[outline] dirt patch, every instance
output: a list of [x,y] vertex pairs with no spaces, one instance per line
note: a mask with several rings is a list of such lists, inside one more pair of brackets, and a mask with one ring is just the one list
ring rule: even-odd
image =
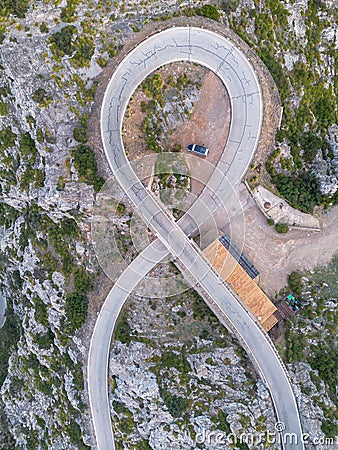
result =
[[142,91],[138,90],[133,96],[130,101],[123,125],[123,139],[127,156],[130,161],[144,156],[154,154],[147,147],[144,135],[141,129],[142,123],[146,115],[141,109],[141,103],[148,100],[146,96]]
[[[162,141],[163,151],[170,151],[175,144],[181,145],[183,153],[192,154],[187,152],[187,144],[196,143],[208,147],[210,151],[207,158],[209,162],[216,165],[223,151],[229,131],[231,110],[229,97],[226,88],[217,76],[202,66],[185,62],[166,65],[157,71],[166,83],[171,75],[179,76],[182,72],[186,74],[192,82],[200,85],[199,94],[199,100],[194,103],[191,116],[188,121],[181,121],[173,132],[168,132]],[[124,143],[130,161],[152,153],[147,147],[144,134],[142,130],[142,123],[147,114],[142,112],[141,103],[149,100],[143,92],[138,90],[132,98],[128,108],[128,115],[124,122]],[[192,192],[198,196],[202,187],[196,180],[192,180]],[[193,160],[197,167],[202,166],[203,158],[194,155]]]
[[[148,113],[142,111],[142,102],[148,103],[150,100],[141,89],[138,89],[132,97],[129,103],[123,126],[124,135],[123,139],[125,147],[129,160],[137,159],[143,156],[156,153],[149,150],[146,141],[144,132],[142,130],[142,124]],[[172,75],[177,79],[181,74],[185,74],[193,84],[198,85],[204,84],[203,81],[208,71],[204,67],[186,62],[179,62],[172,64],[168,64],[153,72],[160,75],[164,83],[163,101],[169,104],[168,100],[171,96],[169,80]],[[175,137],[176,131],[168,131],[164,135],[158,136],[158,140],[163,148],[163,151],[171,151],[175,143],[178,142]],[[164,129],[163,123],[159,128]]]
[[[193,113],[189,122],[181,126],[173,136],[174,141],[181,144],[184,152],[189,153],[186,149],[187,145],[191,143],[196,143],[208,147],[210,151],[207,158],[209,162],[216,165],[223,151],[228,136],[230,125],[230,113],[231,115],[230,100],[227,91],[220,79],[209,70],[203,79],[200,91],[200,101],[196,103]],[[198,195],[201,190],[201,186],[196,180],[192,180],[192,193]],[[194,161],[197,166],[202,165],[201,157],[196,156]]]
[[[254,264],[260,272],[260,285],[267,294],[273,299],[287,283],[287,276],[293,271],[310,271],[327,264],[338,250],[338,225],[337,218],[338,206],[321,217],[321,232],[314,231],[292,230],[283,235],[276,232],[275,228],[268,225],[266,219],[256,205],[243,184],[241,184],[239,196],[244,209],[245,235],[243,251]],[[223,227],[220,219],[218,220],[223,232],[231,233],[235,242],[239,238],[240,220],[236,213],[231,222],[231,227],[226,223]]]

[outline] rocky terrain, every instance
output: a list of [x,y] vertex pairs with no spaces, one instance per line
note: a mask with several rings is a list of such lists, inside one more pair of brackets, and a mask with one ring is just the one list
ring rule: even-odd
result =
[[282,102],[283,112],[281,127],[276,136],[276,145],[266,163],[267,177],[264,168],[259,165],[253,165],[249,178],[254,184],[262,180],[272,189],[271,180],[281,194],[295,207],[304,212],[312,212],[315,206],[322,205],[326,208],[337,202],[338,181],[337,136],[337,29],[334,25],[337,10],[335,1],[321,1],[303,0],[288,2],[262,2],[255,0],[238,4],[235,15],[231,14],[228,20],[235,31],[256,50],[270,71],[278,87]]
[[[220,326],[196,293],[189,290],[178,296],[149,299],[132,295],[117,327],[110,357],[110,394],[112,419],[119,448],[164,448],[191,449],[198,448],[215,449],[220,447],[215,440],[200,442],[201,433],[221,433],[226,439],[222,448],[231,449],[231,439],[237,439],[237,448],[249,448],[240,439],[244,432],[249,440],[254,435],[256,448],[276,448],[257,441],[261,432],[263,441],[267,438],[267,432],[273,433],[276,420],[267,389],[257,376],[252,365],[235,338]],[[335,370],[337,358],[337,350],[334,342],[337,314],[337,256],[328,267],[301,274],[294,273],[296,279],[279,294],[293,288],[303,308],[290,322],[282,322],[273,332],[276,344],[286,363],[293,383],[300,410],[304,433],[309,433],[307,449],[328,449],[336,444],[337,425],[335,395]],[[158,276],[169,276],[173,269],[165,272],[158,267],[155,271]]]
[[116,429],[116,436],[122,448],[135,448],[137,443],[144,442],[144,448],[168,448],[183,449],[206,448],[210,449],[219,448],[216,441],[202,442],[201,434],[218,430],[227,436],[231,433],[254,433],[258,430],[263,433],[268,429],[273,431],[275,420],[270,397],[238,343],[217,322],[197,294],[189,291],[180,296],[150,301],[140,298],[132,298],[117,330],[116,337],[121,340],[114,344],[110,360],[112,419]]
[[[336,103],[326,97],[335,95],[335,34],[332,2],[224,2],[220,11],[202,8],[203,2],[194,2],[194,10],[188,2],[159,1],[145,2],[84,2],[70,0],[59,2],[4,1],[1,8],[0,45],[0,289],[7,302],[6,321],[0,331],[0,449],[78,449],[95,447],[84,386],[83,370],[90,331],[104,293],[104,280],[90,244],[90,217],[96,197],[108,172],[98,146],[92,149],[87,142],[93,124],[89,120],[96,95],[110,66],[125,45],[150,23],[154,27],[175,15],[207,15],[227,23],[258,50],[259,43],[267,43],[271,26],[276,30],[273,45],[287,75],[288,88],[278,84],[285,106],[285,116],[279,141],[280,153],[271,161],[278,173],[284,164],[287,175],[304,168],[320,178],[320,191],[328,205],[336,189],[337,135],[335,121]],[[195,444],[198,427],[218,429],[222,431],[263,430],[274,423],[269,396],[235,340],[215,323],[193,292],[182,298],[151,304],[144,298],[133,299],[138,308],[130,308],[118,328],[110,365],[113,420],[126,448],[158,448],[175,445],[179,448],[198,448],[202,443]],[[313,428],[313,437],[322,431],[329,436],[334,412],[327,382],[320,381],[320,367],[310,370],[309,361],[298,362],[295,354],[290,369],[297,383],[304,417]],[[303,161],[302,135],[293,139],[291,131],[300,124],[318,134],[318,140],[309,135],[312,161],[297,162],[297,155]],[[306,110],[317,82],[321,92],[312,109],[316,119],[313,124],[306,114],[303,123],[295,112]],[[263,52],[258,51],[269,68],[284,83],[279,70]],[[312,23],[319,22],[320,36],[311,36]],[[290,50],[283,47],[292,24]],[[173,334],[173,323],[181,323],[181,335]],[[139,320],[155,316],[160,316],[152,323]],[[304,76],[309,73],[312,77],[305,86]],[[269,10],[273,10],[274,24],[269,19]],[[295,325],[302,335],[308,330]],[[292,76],[298,83],[290,86]],[[329,118],[323,119],[323,108]],[[324,310],[333,309],[325,303]],[[128,339],[129,327],[133,337]]]

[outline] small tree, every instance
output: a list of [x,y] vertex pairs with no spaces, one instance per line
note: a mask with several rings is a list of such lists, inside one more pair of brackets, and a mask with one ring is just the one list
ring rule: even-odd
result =
[[287,224],[283,223],[277,223],[275,226],[276,231],[279,233],[287,233],[289,229]]
[[82,326],[85,321],[87,315],[88,301],[87,297],[84,295],[76,293],[72,294],[69,294],[66,298],[65,310],[68,324],[69,332],[74,333],[74,331]]
[[288,288],[292,291],[297,295],[301,295],[302,289],[302,279],[301,274],[295,271],[293,271],[288,277]]

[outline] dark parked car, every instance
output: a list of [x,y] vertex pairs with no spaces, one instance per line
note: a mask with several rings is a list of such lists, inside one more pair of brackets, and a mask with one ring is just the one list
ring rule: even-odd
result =
[[187,150],[190,152],[192,152],[201,156],[205,157],[208,155],[209,149],[203,146],[202,146],[195,144],[190,144],[187,146]]

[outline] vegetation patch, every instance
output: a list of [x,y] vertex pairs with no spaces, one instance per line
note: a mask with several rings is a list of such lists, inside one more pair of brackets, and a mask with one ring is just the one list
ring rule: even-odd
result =
[[[327,267],[318,269],[312,273],[300,273],[292,272],[289,277],[289,287],[298,295],[301,291],[302,305],[301,313],[296,315],[288,322],[285,337],[285,355],[287,363],[295,363],[302,361],[309,363],[313,371],[318,372],[310,372],[311,378],[317,384],[321,379],[326,385],[325,392],[335,404],[337,379],[338,349],[336,339],[336,326],[338,317],[337,306],[338,288],[337,290],[338,256],[335,256],[332,261]],[[321,398],[313,397],[313,401],[323,410],[324,418],[322,425],[322,432],[329,437],[333,436],[337,429],[335,424],[337,412],[337,408],[333,410],[321,402]]]
[[10,127],[8,127],[1,130],[0,131],[0,150],[2,151],[15,145],[16,134],[14,133]]
[[98,168],[95,156],[95,154],[92,149],[88,146],[81,144],[75,148],[72,153],[74,160],[74,166],[78,171],[81,181],[88,183],[93,185],[96,192],[100,190],[104,183],[104,179],[98,175]]
[[[285,3],[280,0],[262,2],[254,0],[255,8],[249,9],[237,2],[241,14],[233,14],[229,12],[229,26],[252,47],[263,61],[274,79],[279,91],[283,108],[283,116],[281,127],[276,136],[276,149],[287,147],[289,154],[271,155],[266,164],[267,171],[280,194],[294,207],[302,211],[311,213],[316,205],[328,206],[337,202],[338,196],[333,190],[327,194],[318,181],[323,178],[317,164],[327,165],[328,175],[337,171],[332,155],[329,128],[338,122],[337,91],[337,78],[333,75],[337,62],[336,53],[330,40],[325,37],[325,32],[335,20],[335,13],[324,2],[311,0],[302,6],[300,11],[301,17],[293,20],[302,23],[292,24],[290,18],[292,3]],[[263,182],[268,182],[268,177],[264,177],[264,172],[258,172],[254,175]],[[297,30],[301,25],[305,31],[305,37],[299,37]]]
[[283,223],[277,223],[275,226],[275,228],[278,233],[282,233],[283,234],[287,233],[289,229],[287,224]]
[[[176,74],[174,69],[170,75],[164,71],[160,69],[146,78],[140,86],[139,90],[141,90],[147,99],[141,101],[141,111],[145,116],[142,121],[141,129],[146,145],[148,149],[157,153],[172,151],[178,152],[180,149],[175,143],[171,143],[167,136],[172,134],[176,126],[175,124],[190,117],[191,112],[186,103],[189,96],[194,90],[199,88],[201,83],[197,72],[186,72],[179,69]],[[130,104],[126,114],[126,119],[129,119]],[[175,120],[169,120],[169,116]]]
[[5,203],[0,203],[0,226],[4,226],[6,228],[10,228],[20,216],[20,212],[18,210],[11,206]]
[[281,194],[290,204],[292,206],[304,212],[308,213],[313,211],[314,206],[320,204],[323,198],[322,194],[321,194],[318,180],[315,175],[309,172],[304,172],[297,175],[288,175],[280,173],[272,176],[272,180]]
[[65,310],[67,319],[66,325],[66,329],[68,333],[73,334],[75,330],[81,327],[85,321],[86,317],[87,317],[88,301],[87,297],[85,295],[78,293],[73,293],[66,296]]
[[74,52],[73,43],[73,37],[75,30],[76,32],[76,27],[72,25],[68,25],[63,27],[60,31],[53,34],[49,37],[49,41],[51,45],[51,49],[56,58],[61,58],[65,55],[70,55]]
[[44,88],[39,88],[33,93],[32,98],[40,107],[45,107],[49,106],[52,102],[52,97],[48,94]]
[[29,0],[14,0],[16,1],[8,0],[1,0],[0,3],[1,16],[7,16],[13,15],[19,18],[24,18],[28,9],[29,4]]
[[298,296],[300,296],[302,292],[302,276],[299,272],[293,271],[288,277],[288,288],[292,291]]
[[115,329],[114,338],[122,342],[124,344],[130,344],[130,343],[132,339],[131,333],[132,335],[132,331],[126,316],[122,315],[119,319],[117,325]]
[[205,17],[217,21],[220,19],[220,14],[216,6],[212,5],[203,5],[203,6],[196,8],[195,11],[196,15]]
[[[162,430],[163,438],[168,434],[170,441],[173,433],[175,437],[189,433],[192,440],[196,439],[196,417],[203,416],[210,418],[212,422],[211,430],[229,432],[231,431],[223,403],[232,400],[224,398],[224,389],[213,377],[214,371],[220,371],[224,383],[233,389],[250,390],[249,398],[254,395],[255,379],[247,370],[248,376],[242,367],[248,363],[246,355],[221,325],[208,308],[202,308],[203,301],[194,290],[190,290],[179,296],[145,302],[135,301],[131,307],[132,313],[125,312],[118,322],[123,324],[124,335],[128,336],[128,348],[117,343],[117,352],[112,351],[112,360],[113,408],[118,417],[113,419],[117,432],[115,435],[118,441],[131,442],[134,449],[139,447],[138,433],[145,421],[153,420],[149,418],[144,419],[144,411],[149,409],[149,394],[136,394],[131,409],[126,411],[126,404],[120,406],[124,400],[128,381],[124,375],[121,385],[119,379],[122,357],[127,361],[130,374],[136,370],[138,380],[144,370],[147,374],[145,381],[155,375],[158,388],[158,395],[152,381],[152,391],[156,397],[151,400],[159,410],[170,413],[172,419],[166,420]],[[236,346],[235,357],[241,360],[240,367],[233,367],[233,361],[224,357],[224,347]],[[137,329],[137,336],[131,333],[131,320]],[[128,417],[134,421],[128,428],[124,423]],[[195,317],[191,314],[192,309],[199,314]],[[117,363],[117,371],[113,371],[115,359]],[[248,401],[243,397],[241,401],[246,405]],[[226,376],[223,370],[229,371]],[[203,332],[208,328],[208,334]]]

